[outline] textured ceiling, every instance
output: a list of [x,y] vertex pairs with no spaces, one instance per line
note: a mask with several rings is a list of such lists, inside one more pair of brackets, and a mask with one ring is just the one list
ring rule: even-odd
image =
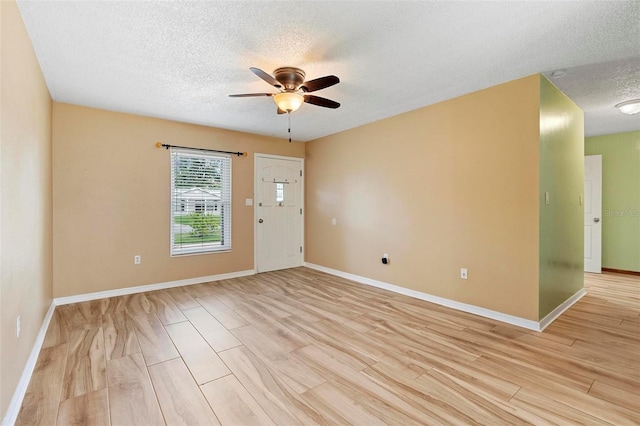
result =
[[313,93],[342,103],[337,111],[306,104],[291,115],[293,139],[307,141],[538,72],[567,69],[566,76],[551,80],[586,111],[586,128],[589,135],[640,129],[640,118],[621,115],[612,105],[628,99],[640,97],[638,77],[640,50],[640,2],[373,2],[231,1],[209,2],[151,1],[17,1],[53,99],[57,101],[286,138],[287,116],[277,115],[271,98],[228,98],[229,93],[270,92],[274,89],[248,71],[252,65],[270,73],[280,66],[298,66],[306,71],[308,80],[333,73],[341,78],[341,84]]
[[[570,96],[585,113],[585,134],[590,136],[615,133],[640,129],[640,115],[631,116],[622,114],[614,105],[627,100],[640,99],[640,57],[628,58],[628,59],[588,65],[567,69],[565,75],[554,79],[551,73],[544,73],[557,87]],[[636,39],[640,45],[640,33]],[[638,20],[638,28],[640,28],[640,18]]]

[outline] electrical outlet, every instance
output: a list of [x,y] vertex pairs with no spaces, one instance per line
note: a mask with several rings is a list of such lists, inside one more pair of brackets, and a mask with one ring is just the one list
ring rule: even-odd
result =
[[135,255],[134,258],[134,264],[140,264],[141,262],[141,255]]
[[460,278],[466,280],[468,279],[468,273],[467,268],[461,268],[460,271]]
[[21,327],[21,319],[20,315],[17,316],[16,325],[16,335],[18,339],[20,337]]

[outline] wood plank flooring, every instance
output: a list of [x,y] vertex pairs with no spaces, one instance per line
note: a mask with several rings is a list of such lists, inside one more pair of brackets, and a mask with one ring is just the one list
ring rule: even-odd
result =
[[18,418],[17,425],[154,425],[159,424],[290,425],[535,424],[640,424],[640,277],[610,273],[585,275],[586,295],[541,334],[355,283],[305,268],[298,268],[241,278],[68,305],[56,308]]

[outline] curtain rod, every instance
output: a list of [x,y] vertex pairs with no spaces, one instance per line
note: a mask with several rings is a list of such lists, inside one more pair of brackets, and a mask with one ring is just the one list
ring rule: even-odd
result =
[[156,142],[156,147],[159,148],[164,147],[165,149],[174,148],[178,148],[194,150],[211,152],[222,153],[240,156],[246,157],[249,154],[246,152],[235,152],[218,150],[199,148],[187,147],[174,145],[164,144],[160,142]]

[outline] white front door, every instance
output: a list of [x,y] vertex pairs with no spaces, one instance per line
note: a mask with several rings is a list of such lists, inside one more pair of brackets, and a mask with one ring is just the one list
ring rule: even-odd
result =
[[302,248],[303,234],[302,208],[303,204],[303,160],[299,158],[282,157],[256,154],[255,161],[255,188],[256,266],[257,272],[263,272],[302,266],[303,260]]
[[602,155],[593,155],[584,157],[584,271],[589,272],[601,273],[601,250],[602,228]]

